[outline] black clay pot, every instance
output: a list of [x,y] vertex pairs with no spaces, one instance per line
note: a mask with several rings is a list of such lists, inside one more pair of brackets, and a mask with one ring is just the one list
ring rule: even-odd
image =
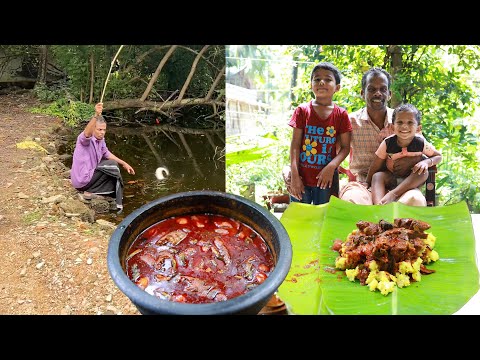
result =
[[[254,315],[260,312],[286,277],[291,266],[292,254],[292,249],[289,237],[285,229],[278,219],[260,205],[242,197],[228,193],[213,191],[191,191],[165,196],[149,203],[134,211],[122,221],[112,235],[109,243],[107,261],[110,274],[115,284],[132,302],[142,314],[185,315],[226,315],[241,314]],[[197,214],[208,213],[223,215],[237,220],[251,227],[263,237],[272,251],[275,262],[275,268],[264,282],[243,295],[228,300],[213,303],[197,304],[182,303],[159,299],[141,289],[130,280],[126,274],[124,260],[131,244],[142,231],[161,220],[174,216]]]

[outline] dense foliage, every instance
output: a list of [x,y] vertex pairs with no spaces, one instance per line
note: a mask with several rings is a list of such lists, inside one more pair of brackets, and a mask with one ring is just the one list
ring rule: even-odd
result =
[[[91,73],[91,63],[93,60],[94,76],[94,102],[99,100],[113,59],[119,49],[119,45],[77,45],[73,46],[53,45],[51,50],[56,62],[67,72],[71,86],[72,93],[78,100],[88,99]],[[140,97],[145,89],[146,82],[150,79],[163,57],[170,47],[169,45],[127,45],[122,48],[113,67],[112,76],[106,90],[104,100],[109,100]],[[181,46],[166,63],[148,99],[153,100],[165,99],[171,92],[182,87],[188,75],[197,52],[201,50],[202,45],[193,45],[189,46]],[[205,95],[224,63],[224,46],[210,46],[204,54],[205,61],[198,62],[197,70],[188,89],[189,96],[193,97]]]
[[[46,103],[44,112],[64,117],[68,125],[84,121],[83,112],[84,106],[80,103],[93,105],[103,97],[103,102],[141,98],[154,74],[171,45],[125,45],[121,47],[117,45],[0,45],[0,76],[4,65],[13,59],[20,58],[22,62],[21,75],[34,79],[38,77],[34,90],[38,98]],[[205,45],[179,45],[165,63],[144,100],[155,102],[160,102],[176,98],[189,76],[195,59]],[[206,48],[197,64],[195,70],[183,97],[192,99],[205,97],[225,64],[225,47],[220,45],[211,45]],[[194,113],[193,119],[197,118],[191,127],[200,127],[219,126],[218,122],[224,122],[220,108],[214,114],[215,120],[199,122],[198,118],[208,117],[212,112],[211,106],[194,105],[187,110]],[[216,88],[213,98],[224,98],[224,76]],[[42,56],[46,58],[47,77],[41,81],[39,68],[42,63]],[[135,116],[135,111],[121,110],[112,115],[125,118]],[[163,115],[156,114],[148,116],[144,110],[139,121],[146,117],[154,119]],[[171,118],[184,115],[173,111]]]

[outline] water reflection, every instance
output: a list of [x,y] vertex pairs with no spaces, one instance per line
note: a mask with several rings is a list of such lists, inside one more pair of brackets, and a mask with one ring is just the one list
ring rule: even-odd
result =
[[[148,128],[128,129],[108,127],[105,139],[107,146],[112,153],[129,163],[135,169],[135,175],[130,175],[121,168],[124,182],[124,210],[122,214],[118,215],[114,212],[106,214],[98,214],[96,217],[117,223],[137,208],[159,197],[178,192],[198,190],[212,190],[225,191],[225,140],[224,131],[212,132],[213,131],[195,133],[155,132]],[[73,154],[76,137],[82,129],[78,129],[72,135],[67,146]],[[66,165],[71,167],[71,160]]]

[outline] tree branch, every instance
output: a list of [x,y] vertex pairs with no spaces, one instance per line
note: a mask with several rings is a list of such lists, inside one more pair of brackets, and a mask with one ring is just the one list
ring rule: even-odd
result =
[[220,80],[225,74],[226,65],[225,64],[218,74],[210,89],[205,97],[205,100],[209,100],[211,97],[213,93],[215,88],[218,84]]
[[188,134],[200,135],[213,134],[218,136],[222,139],[221,135],[224,134],[224,129],[203,129],[185,128],[167,124],[162,124],[164,125],[146,126],[141,128],[121,127],[108,127],[108,132],[113,134],[120,135],[137,135],[144,136],[141,134],[156,133],[160,131],[164,133],[168,131],[169,132]]
[[[137,57],[134,62],[124,69],[123,72],[127,73],[133,70],[134,66],[135,66],[141,63],[147,56],[156,51],[158,51],[168,47],[167,45],[163,45],[161,46],[154,46],[148,50],[144,52],[138,56]],[[198,54],[198,52],[188,47],[180,45],[178,45],[178,47],[186,50],[191,52],[195,54]],[[207,58],[203,57],[204,60],[215,69],[218,70],[218,67],[213,63],[209,60]]]
[[133,70],[134,66],[138,65],[139,64],[149,55],[155,51],[156,51],[160,50],[169,46],[165,45],[163,46],[154,46],[141,54],[137,56],[133,63],[131,64],[123,70],[126,73],[128,73]]
[[197,55],[193,63],[189,74],[181,90],[178,99],[177,97],[177,101],[181,101],[189,85],[194,74],[199,61],[203,54],[209,46],[210,45],[205,45]]
[[223,101],[213,100],[206,100],[203,98],[196,98],[194,99],[184,99],[180,101],[176,100],[162,102],[150,101],[142,101],[139,99],[127,99],[115,100],[104,102],[104,110],[113,110],[131,108],[139,108],[148,109],[154,111],[161,109],[166,109],[176,107],[188,106],[197,105],[214,105],[225,107],[225,103]]
[[163,67],[167,61],[173,53],[177,47],[177,45],[172,45],[172,46],[167,52],[160,62],[148,85],[144,93],[140,99],[140,101],[145,101],[145,100],[150,92],[160,73]]
[[[215,69],[218,70],[218,67],[209,60],[206,58],[202,56],[203,59]],[[198,54],[198,52],[190,48],[183,46],[178,46],[180,47],[191,52],[195,54]]]

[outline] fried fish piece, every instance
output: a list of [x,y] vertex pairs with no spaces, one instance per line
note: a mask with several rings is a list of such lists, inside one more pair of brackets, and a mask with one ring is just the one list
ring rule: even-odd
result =
[[159,239],[156,243],[156,245],[163,245],[167,243],[171,244],[172,245],[176,245],[178,244],[186,238],[188,234],[185,232],[181,230],[175,230],[165,235]]

